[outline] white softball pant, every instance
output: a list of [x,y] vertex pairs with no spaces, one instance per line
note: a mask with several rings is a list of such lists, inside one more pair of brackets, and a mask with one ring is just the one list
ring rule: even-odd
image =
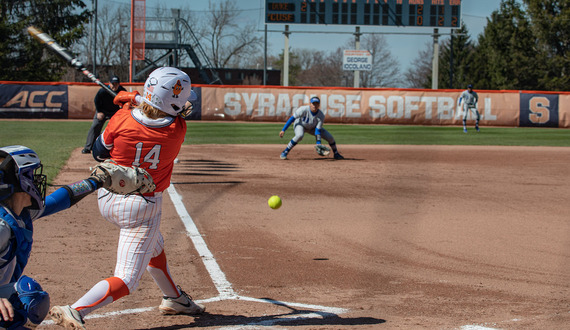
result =
[[480,119],[480,115],[476,106],[465,104],[463,105],[464,115],[463,120],[467,120],[468,112],[471,111],[473,112],[476,117],[476,121]]
[[[294,126],[294,131],[295,135],[292,139],[296,143],[300,142],[303,138],[305,133],[308,133],[312,135],[315,135],[315,129],[307,129],[300,124]],[[330,145],[335,143],[334,137],[327,130],[323,128],[321,128],[321,135],[322,139],[326,140],[329,144]]]
[[151,259],[157,256],[163,251],[164,241],[159,229],[162,210],[162,192],[156,193],[154,197],[146,197],[147,201],[143,197],[136,195],[125,196],[111,193],[103,188],[98,190],[98,203],[101,214],[107,220],[120,228],[120,233],[117,252],[117,260],[114,275],[124,281],[131,293],[138,287],[139,282]]

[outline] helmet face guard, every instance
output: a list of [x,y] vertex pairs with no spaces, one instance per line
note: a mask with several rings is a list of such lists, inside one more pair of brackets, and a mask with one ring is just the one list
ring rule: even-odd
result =
[[[41,214],[44,208],[44,204],[46,191],[46,185],[47,181],[46,177],[43,173],[43,167],[36,153],[32,150],[24,146],[15,145],[0,148],[0,157],[5,157],[4,161],[0,165],[0,171],[2,174],[0,185],[11,187],[12,193],[18,192],[25,192],[31,196],[32,206],[28,209],[36,211],[35,214]],[[10,197],[11,193],[0,197],[0,200]]]

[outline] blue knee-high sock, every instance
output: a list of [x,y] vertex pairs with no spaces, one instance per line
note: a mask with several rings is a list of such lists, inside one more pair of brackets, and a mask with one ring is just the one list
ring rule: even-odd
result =
[[287,146],[284,151],[286,153],[287,153],[298,143],[293,140],[290,140]]

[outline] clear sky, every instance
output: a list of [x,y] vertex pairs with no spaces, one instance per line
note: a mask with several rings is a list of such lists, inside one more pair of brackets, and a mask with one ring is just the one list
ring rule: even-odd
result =
[[[293,49],[318,49],[328,51],[335,50],[349,40],[354,40],[355,26],[325,25],[311,25],[291,24],[290,29],[289,46]],[[405,72],[412,64],[413,60],[417,58],[419,51],[425,49],[425,44],[433,42],[432,35],[418,35],[384,34],[391,52],[401,65],[401,71]],[[488,17],[500,7],[500,0],[462,0],[461,11],[462,19],[469,31],[473,41],[477,41],[477,36],[482,33]],[[245,22],[250,22],[256,25],[262,35],[265,28],[265,0],[234,0],[243,15],[241,19]],[[189,8],[193,11],[202,12],[208,10],[208,2],[216,3],[224,0],[146,0],[147,14],[152,12],[152,8]],[[275,55],[283,51],[285,39],[283,33],[285,24],[268,24],[268,31],[277,31],[268,33],[268,54]],[[360,28],[362,33],[370,32],[379,33],[433,33],[433,28],[391,27],[376,27],[362,26]],[[97,0],[100,7],[108,4],[118,4],[130,6],[130,0]],[[450,29],[438,29],[441,34],[449,34]],[[93,0],[84,0],[89,7]],[[301,30],[305,33],[294,33]]]

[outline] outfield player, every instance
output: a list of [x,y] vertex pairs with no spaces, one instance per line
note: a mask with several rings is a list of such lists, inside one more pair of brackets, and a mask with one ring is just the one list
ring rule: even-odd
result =
[[320,106],[320,100],[317,96],[310,99],[310,105],[304,105],[295,110],[292,116],[288,120],[279,134],[282,139],[285,133],[285,132],[291,124],[293,124],[295,136],[290,140],[285,150],[281,153],[280,158],[285,160],[292,148],[302,140],[305,133],[308,133],[315,136],[317,145],[321,144],[321,137],[325,139],[329,144],[334,154],[334,159],[344,159],[344,157],[338,152],[334,138],[327,130],[323,128],[325,116],[323,112],[319,110]]
[[[101,213],[107,220],[120,228],[120,232],[114,276],[104,279],[96,284],[84,295],[71,305],[65,306],[54,306],[49,314],[56,323],[71,329],[85,329],[83,318],[89,313],[133,292],[138,286],[144,271],[148,271],[164,295],[159,310],[164,314],[200,314],[205,310],[204,306],[197,304],[183,291],[175,283],[170,274],[164,250],[163,238],[159,230],[162,210],[162,193],[170,184],[174,161],[184,140],[187,126],[184,118],[187,114],[184,105],[191,96],[191,84],[189,76],[176,68],[163,67],[153,71],[145,82],[143,98],[136,92],[122,92],[117,95],[115,102],[125,104],[112,118],[103,133],[96,140],[93,150],[93,157],[98,161],[109,158],[121,165],[129,166],[134,165],[146,169],[153,177],[156,188],[154,192],[142,195],[116,195],[105,189],[100,189],[98,204]],[[131,110],[131,104],[137,106]]]
[[466,89],[461,95],[459,99],[459,104],[463,103],[463,109],[464,113],[463,122],[463,129],[464,133],[467,133],[466,122],[469,111],[473,111],[476,117],[475,129],[478,133],[480,131],[479,126],[480,115],[477,108],[478,99],[478,95],[473,89],[473,85],[469,84]]
[[[46,176],[42,173],[43,167],[37,154],[32,150],[24,146],[15,145],[0,148],[0,298],[5,298],[0,301],[0,313],[2,317],[0,327],[5,328],[24,326],[27,318],[36,325],[40,323],[47,314],[49,307],[49,296],[36,281],[26,276],[22,276],[29,259],[33,241],[33,221],[68,208],[101,186],[102,183],[93,178],[86,179],[69,185],[65,185],[46,197]],[[26,306],[21,306],[23,301],[15,300],[19,296],[13,296],[16,287],[25,291],[28,295],[32,295],[32,302],[27,301]],[[11,312],[8,306],[15,305]]]

